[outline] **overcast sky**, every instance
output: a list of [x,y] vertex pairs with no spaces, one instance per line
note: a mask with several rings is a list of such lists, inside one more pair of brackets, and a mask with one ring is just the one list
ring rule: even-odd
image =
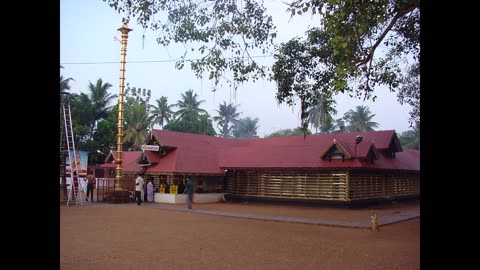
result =
[[[183,70],[175,70],[174,61],[184,53],[184,45],[165,48],[156,43],[156,33],[146,32],[132,21],[128,27],[134,29],[129,34],[127,48],[125,81],[133,87],[151,89],[152,93],[150,105],[162,96],[166,96],[170,105],[176,103],[187,90],[192,89],[199,96],[198,100],[205,100],[202,106],[212,116],[216,116],[219,105],[224,101],[238,105],[237,110],[241,112],[240,117],[259,117],[259,126],[257,134],[261,137],[281,129],[294,128],[300,126],[299,105],[291,107],[284,104],[279,105],[275,99],[276,83],[263,80],[242,85],[235,91],[226,84],[217,88],[217,92],[212,92],[212,82],[207,79],[197,79],[187,64]],[[98,78],[113,85],[110,89],[111,94],[119,94],[120,61],[121,35],[117,29],[122,26],[122,16],[101,0],[60,0],[60,61],[64,69],[60,69],[60,74],[66,78],[71,77],[71,91],[77,93],[88,93],[88,82],[95,84]],[[340,118],[343,114],[359,105],[367,105],[375,116],[372,120],[380,124],[378,130],[395,130],[398,134],[410,129],[408,121],[410,106],[398,104],[396,93],[391,93],[385,88],[376,89],[377,98],[375,102],[344,96],[336,96],[337,112],[333,119]],[[318,25],[318,19],[309,15],[297,16],[289,21],[289,16],[285,11],[287,7],[278,0],[265,0],[265,6],[272,16],[278,31],[276,43],[285,42],[294,37],[302,37],[309,27]],[[267,66],[272,66],[274,59],[269,55],[256,60]],[[138,61],[158,61],[154,62],[134,63]],[[195,58],[195,55],[189,54],[186,58]],[[213,126],[218,131],[215,121]]]

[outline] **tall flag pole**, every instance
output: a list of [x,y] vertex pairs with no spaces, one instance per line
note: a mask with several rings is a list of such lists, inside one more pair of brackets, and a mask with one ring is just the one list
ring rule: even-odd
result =
[[123,140],[124,108],[124,104],[125,70],[127,45],[128,33],[133,30],[129,28],[125,23],[123,26],[117,30],[121,32],[121,50],[120,73],[119,95],[118,104],[118,117],[117,148],[117,152],[116,165],[117,163],[116,172],[116,188],[121,189],[120,183],[122,172],[122,146]]

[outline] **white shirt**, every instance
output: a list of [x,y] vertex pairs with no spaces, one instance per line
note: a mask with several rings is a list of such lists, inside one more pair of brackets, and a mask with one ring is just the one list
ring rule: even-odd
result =
[[142,191],[143,189],[144,181],[142,177],[140,176],[138,176],[135,181],[136,185],[135,187],[135,191]]

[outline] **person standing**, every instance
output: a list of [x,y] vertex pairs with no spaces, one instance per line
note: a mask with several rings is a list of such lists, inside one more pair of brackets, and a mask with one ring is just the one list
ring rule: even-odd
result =
[[89,173],[86,177],[87,187],[86,197],[86,201],[88,201],[88,198],[90,194],[90,201],[93,202],[93,191],[94,187],[95,177],[92,171],[89,171]]
[[192,206],[193,192],[193,184],[189,177],[186,177],[187,182],[186,183],[185,188],[183,192],[183,194],[187,193],[187,198],[186,200],[188,208],[188,210],[192,210]]
[[137,177],[135,181],[135,196],[137,203],[137,205],[141,205],[142,201],[141,195],[143,188],[144,184],[144,180],[141,175],[141,173],[137,173]]
[[154,200],[154,187],[153,183],[151,179],[149,179],[147,185],[147,190],[146,188],[147,192],[146,191],[147,195],[147,201],[149,202],[153,202]]

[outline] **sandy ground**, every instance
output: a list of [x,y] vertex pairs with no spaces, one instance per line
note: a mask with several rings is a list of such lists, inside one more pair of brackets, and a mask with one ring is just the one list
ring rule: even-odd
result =
[[[113,269],[117,270],[128,269],[276,269],[353,269],[357,270],[376,269],[420,269],[420,217],[380,227],[378,232],[372,232],[368,229],[335,227],[329,226],[258,220],[200,214],[193,212],[183,212],[149,208],[147,202],[139,206],[132,204],[113,204],[60,206],[60,269],[66,270]],[[418,202],[401,203],[357,209],[347,209],[319,206],[295,206],[254,203],[230,203],[194,204],[194,209],[201,209],[265,215],[312,218],[348,221],[370,220],[371,211],[376,210],[379,220],[382,216],[411,210],[420,207]],[[174,205],[166,204],[173,207],[186,208],[185,204]]]

